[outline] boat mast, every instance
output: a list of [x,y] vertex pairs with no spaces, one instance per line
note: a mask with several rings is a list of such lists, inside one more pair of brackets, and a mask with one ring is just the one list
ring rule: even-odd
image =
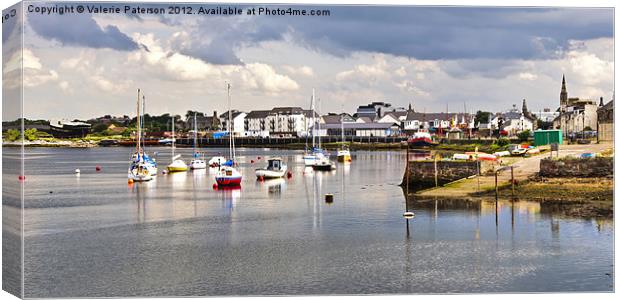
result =
[[194,114],[194,132],[195,130],[194,137],[194,154],[196,154],[197,137],[197,115],[196,111]]
[[341,115],[341,132],[342,144],[343,142],[342,147],[343,150],[344,148],[345,140],[344,129],[344,125],[343,120],[344,122],[344,115],[343,117],[344,111]]
[[316,120],[315,101],[315,91],[313,87],[312,93],[311,106],[313,123],[312,130],[312,150],[313,152],[316,147],[315,146],[315,142]]
[[172,158],[174,161],[175,151],[175,119],[173,114],[172,119]]
[[[144,93],[142,96],[142,107],[141,121],[140,123],[142,128],[142,125],[143,127],[145,122],[144,119],[144,112],[146,107],[146,103]],[[146,144],[145,143],[146,137],[145,139],[146,133],[145,131],[144,133],[141,127],[141,132],[142,136],[141,135],[142,145],[142,149],[144,149],[143,152],[146,148]]]
[[140,90],[138,87],[137,94],[137,112],[136,119],[137,123],[136,124],[137,128],[136,137],[137,138],[136,143],[136,152],[138,153],[138,157],[140,160],[141,136],[141,128],[140,109]]
[[232,137],[231,125],[232,121],[231,103],[230,92],[230,85],[227,81],[227,91],[228,109],[229,107],[228,116],[228,125],[227,123],[229,138],[229,155],[234,165],[234,160],[233,145],[234,141]]
[[321,137],[320,128],[321,130],[320,123],[321,119],[320,115],[321,107],[321,102],[319,97],[318,101],[319,111],[318,129],[319,138],[318,141],[318,148],[321,149]]

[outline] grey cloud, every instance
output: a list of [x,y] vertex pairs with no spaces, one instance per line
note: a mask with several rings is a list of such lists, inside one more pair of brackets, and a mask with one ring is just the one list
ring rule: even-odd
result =
[[[493,59],[544,59],[558,54],[557,50],[566,49],[570,39],[588,39],[613,36],[613,9],[565,8],[525,8],[437,7],[371,6],[318,6],[292,6],[301,9],[330,9],[332,15],[324,17],[256,16],[247,19],[241,27],[221,29],[222,25],[229,26],[235,17],[212,18],[200,23],[194,35],[215,37],[219,44],[208,45],[194,42],[183,52],[197,54],[199,58],[217,63],[235,62],[239,60],[235,55],[235,48],[248,43],[256,44],[263,41],[282,40],[287,32],[291,32],[295,42],[309,48],[342,57],[357,51],[377,52],[429,60],[486,58]],[[287,7],[279,4],[272,7]]]
[[128,36],[120,31],[117,26],[109,25],[101,28],[89,14],[78,14],[70,16],[51,16],[30,14],[28,17],[29,26],[39,35],[48,39],[57,41],[64,45],[81,46],[95,48],[108,48],[126,51],[138,49],[139,45]]

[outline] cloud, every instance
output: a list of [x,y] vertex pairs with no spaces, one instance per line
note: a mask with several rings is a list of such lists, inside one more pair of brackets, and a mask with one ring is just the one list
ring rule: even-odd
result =
[[314,71],[312,67],[306,66],[297,67],[289,65],[283,65],[282,68],[287,72],[292,75],[299,75],[309,77],[313,77],[314,75]]
[[93,18],[91,15],[85,13],[72,15],[54,16],[31,14],[28,15],[28,22],[30,26],[36,33],[42,37],[59,42],[63,45],[87,47],[92,48],[108,48],[116,50],[126,51],[135,50],[139,48],[138,44],[125,34],[120,31],[117,26],[112,25],[108,25],[102,28]]
[[[3,75],[6,81],[6,85],[2,85],[8,88],[18,88],[23,84],[24,87],[33,87],[44,84],[48,82],[57,80],[59,76],[55,70],[46,70],[43,66],[40,59],[30,49],[26,48],[21,52],[14,52],[5,65],[3,69]],[[21,73],[23,67],[23,78]]]
[[262,63],[249,63],[242,65],[220,65],[208,63],[196,58],[173,51],[162,46],[160,40],[155,39],[154,35],[150,34],[144,35],[135,33],[134,38],[148,47],[149,51],[143,50],[129,54],[129,60],[144,68],[148,67],[151,73],[168,80],[185,81],[205,81],[221,83],[225,81],[231,81],[234,85],[244,88],[259,90],[270,94],[299,89],[299,85],[292,79],[282,74],[278,74],[272,66]]

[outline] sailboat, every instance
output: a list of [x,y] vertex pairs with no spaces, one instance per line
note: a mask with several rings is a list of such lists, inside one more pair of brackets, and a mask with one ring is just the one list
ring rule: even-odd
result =
[[176,140],[175,131],[175,120],[173,115],[172,120],[172,161],[167,167],[168,172],[183,172],[188,170],[188,166],[187,165],[184,161],[180,159],[181,155],[182,154],[179,154],[175,155],[175,144]]
[[234,139],[233,134],[231,130],[232,118],[231,106],[230,89],[231,85],[227,82],[227,87],[228,107],[229,105],[228,113],[228,117],[227,128],[230,140],[229,145],[229,152],[231,164],[230,165],[226,164],[227,165],[220,164],[219,169],[215,177],[216,181],[219,186],[237,186],[241,184],[242,176],[240,172],[234,168],[236,161],[235,151],[234,146]]
[[315,125],[319,126],[318,127],[318,131],[320,131],[320,120],[316,123],[315,100],[315,91],[313,88],[311,102],[311,107],[313,118],[314,123],[312,127],[312,148],[310,152],[306,152],[303,157],[305,166],[314,166],[317,162],[323,158],[325,158],[325,154],[321,148],[321,142],[319,137],[318,146],[317,148],[315,133],[316,130]]
[[[316,148],[314,153],[316,158],[315,158],[314,162],[315,163],[310,166],[315,170],[329,171],[337,169],[336,168],[336,166],[334,162],[333,162],[329,159],[329,155],[324,152],[321,148],[321,139],[319,138],[318,144],[318,148],[317,150]],[[320,133],[320,119],[317,126],[319,131]],[[320,110],[320,98],[319,100],[319,112]]]
[[200,154],[197,150],[197,137],[198,133],[197,128],[197,120],[196,111],[194,114],[194,151],[193,158],[190,163],[190,169],[194,170],[199,169],[206,169],[207,165],[207,164],[204,160],[200,158]]
[[341,115],[341,131],[342,143],[342,147],[337,153],[337,158],[339,162],[350,162],[352,161],[348,147],[345,145],[344,124],[344,117],[345,116]]
[[131,155],[130,165],[128,169],[128,182],[141,182],[153,180],[152,170],[154,167],[156,175],[157,169],[155,162],[146,155],[142,146],[142,117],[141,113],[140,90],[138,88],[137,106],[136,129],[137,127],[136,138],[136,149],[132,156]]

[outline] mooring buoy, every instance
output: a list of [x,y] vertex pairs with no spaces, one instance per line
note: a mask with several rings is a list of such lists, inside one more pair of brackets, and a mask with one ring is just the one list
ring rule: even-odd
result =
[[325,201],[328,203],[332,203],[334,199],[334,198],[333,194],[325,194]]

